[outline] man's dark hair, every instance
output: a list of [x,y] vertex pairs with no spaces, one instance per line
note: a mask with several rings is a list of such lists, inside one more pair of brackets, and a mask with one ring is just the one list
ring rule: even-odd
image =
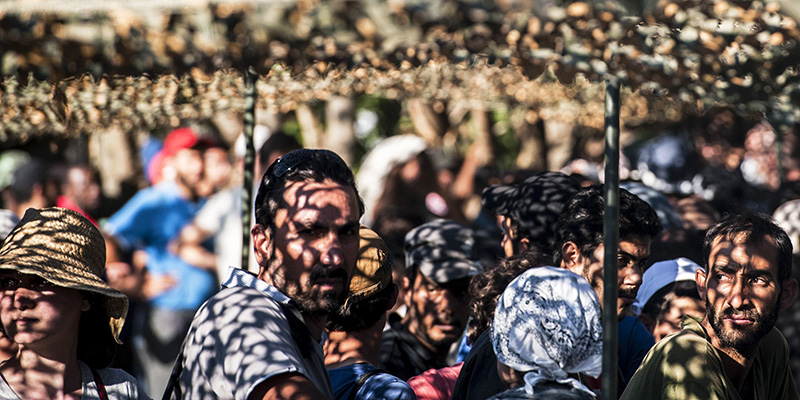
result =
[[88,300],[91,305],[89,310],[82,312],[79,323],[77,355],[79,359],[94,369],[100,369],[108,367],[111,363],[117,349],[117,345],[109,327],[108,316],[103,300],[102,296],[95,293],[83,291],[84,295]]
[[[553,252],[554,265],[559,266],[562,260],[561,248],[565,242],[574,242],[583,254],[590,254],[603,242],[604,206],[603,185],[593,185],[585,188],[576,193],[568,202],[566,207],[555,227],[555,236]],[[619,188],[619,236],[621,240],[637,236],[653,238],[663,229],[654,209],[647,203],[623,188]]]
[[372,326],[380,320],[387,312],[390,307],[389,302],[393,295],[395,285],[390,282],[386,287],[372,295],[363,299],[350,303],[345,307],[341,307],[335,312],[329,314],[326,329],[330,331],[357,332],[361,331]]
[[712,245],[717,238],[723,238],[727,240],[734,240],[739,234],[745,234],[743,242],[748,243],[757,242],[769,236],[777,247],[778,253],[779,281],[783,282],[790,278],[792,266],[792,244],[786,232],[768,215],[750,212],[745,212],[727,216],[710,228],[706,234],[703,244],[703,268],[708,272],[708,264]]
[[270,230],[274,227],[274,219],[278,209],[286,206],[283,197],[288,182],[321,182],[327,179],[341,185],[351,187],[356,195],[359,208],[359,215],[363,215],[364,209],[363,202],[358,193],[352,171],[339,156],[329,150],[299,149],[286,154],[278,159],[268,168],[261,181],[255,202],[256,208],[256,222]]
[[550,260],[545,253],[534,247],[532,250],[501,260],[497,265],[482,272],[472,278],[469,287],[469,309],[471,318],[467,328],[467,338],[470,343],[474,343],[483,332],[490,327],[495,311],[498,299],[510,282],[522,273],[531,268],[548,265]]

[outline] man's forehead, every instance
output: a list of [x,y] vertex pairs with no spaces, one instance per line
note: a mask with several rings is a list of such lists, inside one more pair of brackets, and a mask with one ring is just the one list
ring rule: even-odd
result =
[[628,255],[638,259],[643,259],[649,257],[650,253],[650,248],[651,238],[648,236],[631,236],[633,237],[620,238],[618,253]]
[[326,179],[322,182],[312,181],[301,181],[288,183],[283,194],[284,203],[277,212],[292,215],[292,219],[312,219],[324,213],[333,214],[334,218],[338,216],[345,219],[358,219],[358,206],[353,188]]
[[777,264],[778,256],[778,250],[777,246],[772,238],[768,236],[759,237],[757,238],[745,233],[738,233],[740,234],[720,236],[716,238],[712,242],[709,254],[709,263],[716,263],[724,260],[728,260],[736,254],[740,254],[746,256],[757,254],[769,260],[771,264]]

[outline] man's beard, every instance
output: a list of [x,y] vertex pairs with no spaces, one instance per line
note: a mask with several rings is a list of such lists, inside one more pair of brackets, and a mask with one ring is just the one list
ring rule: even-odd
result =
[[[722,345],[730,347],[743,354],[748,354],[752,352],[759,343],[762,338],[773,328],[777,319],[778,311],[778,304],[776,303],[768,313],[759,313],[755,309],[734,311],[732,307],[726,307],[719,316],[707,299],[706,301],[707,317],[713,329],[720,341]],[[754,321],[754,325],[740,329],[734,328],[726,330],[724,324],[724,318],[730,316],[734,313]]]
[[[273,276],[275,287],[292,299],[295,304],[301,313],[312,316],[322,316],[327,315],[337,310],[344,302],[348,293],[348,276],[346,271],[342,268],[317,265],[312,270],[307,283],[301,288],[299,282],[286,282],[283,274]],[[331,290],[322,292],[316,285],[318,281],[324,279],[341,279],[341,283],[342,290],[337,291]]]

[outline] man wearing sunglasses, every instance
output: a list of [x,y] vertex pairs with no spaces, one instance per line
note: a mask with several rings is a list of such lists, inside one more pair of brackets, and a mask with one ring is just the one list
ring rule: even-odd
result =
[[338,309],[346,296],[358,253],[359,239],[359,219],[363,212],[363,204],[357,193],[352,173],[342,159],[330,151],[302,149],[285,154],[271,165],[262,179],[256,199],[256,224],[251,232],[256,259],[261,269],[257,275],[231,268],[221,291],[202,306],[196,314],[173,373],[167,395],[172,398],[221,399],[273,399],[277,398],[310,399],[332,398],[330,381],[325,366],[320,342],[328,314]]

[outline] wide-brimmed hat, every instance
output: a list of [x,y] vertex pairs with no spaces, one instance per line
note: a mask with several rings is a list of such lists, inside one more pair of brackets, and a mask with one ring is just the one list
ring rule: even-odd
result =
[[0,270],[13,270],[23,274],[29,274],[38,276],[57,286],[100,294],[108,317],[108,323],[115,340],[119,343],[119,334],[124,323],[128,307],[128,299],[126,295],[112,288],[101,278],[104,272],[106,255],[105,243],[102,234],[94,224],[82,215],[72,210],[54,207],[42,209],[28,209],[22,219],[6,238],[0,250]]

